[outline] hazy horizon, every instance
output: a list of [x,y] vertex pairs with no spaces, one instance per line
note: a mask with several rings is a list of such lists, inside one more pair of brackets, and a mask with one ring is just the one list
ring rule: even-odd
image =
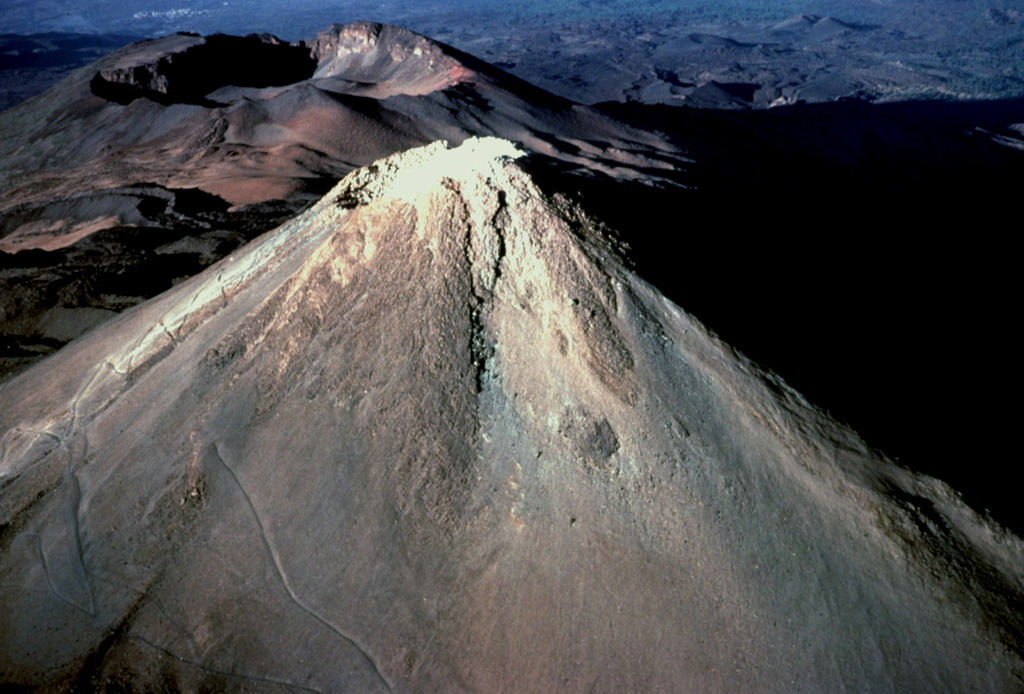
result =
[[[900,0],[883,3],[870,0],[839,1],[835,0],[718,0],[714,3],[671,0],[648,0],[626,3],[615,0],[571,0],[558,3],[524,0],[514,3],[499,3],[492,0],[445,0],[425,4],[399,0],[384,0],[375,3],[337,2],[306,0],[295,3],[249,3],[226,0],[170,0],[166,2],[132,1],[117,3],[97,1],[81,3],[58,0],[50,2],[16,0],[0,10],[0,33],[25,34],[52,32],[117,33],[149,37],[184,31],[237,33],[268,32],[289,40],[299,40],[331,23],[364,20],[406,24],[408,28],[421,29],[447,17],[460,19],[460,30],[472,29],[468,22],[475,17],[483,20],[585,22],[598,21],[667,19],[700,22],[766,22],[782,20],[800,13],[832,16],[846,22],[868,22],[884,17],[897,17],[917,12],[924,4]],[[937,1],[926,3],[930,14],[937,20],[954,13],[962,31],[990,21],[991,10],[996,9],[1007,15],[1005,23],[1015,24],[1024,3],[981,0],[961,0],[957,2]],[[916,29],[912,21],[904,29],[909,33]]]
[[[447,0],[426,4],[395,0],[366,3],[308,0],[298,3],[241,3],[230,0],[91,2],[16,0],[0,9],[0,34],[28,35],[55,31],[147,39],[178,32],[243,34],[268,33],[291,42],[311,37],[331,24],[367,20],[402,26],[493,62],[540,86],[584,103],[602,100],[578,86],[595,80],[594,71],[629,71],[641,81],[666,70],[698,85],[708,80],[764,84],[764,70],[778,75],[791,69],[793,62],[819,61],[866,77],[867,93],[838,86],[835,80],[802,99],[825,102],[848,94],[869,100],[1018,98],[1024,96],[1024,3],[1019,0],[933,0],[929,2],[856,0],[722,0],[712,3],[647,0],[627,3],[609,0],[576,0],[554,3],[531,0],[500,4],[491,0]],[[726,40],[731,52],[707,45],[698,56],[685,44],[687,35],[707,35]],[[794,39],[801,15],[832,22]],[[755,64],[756,71],[739,74],[728,66]]]

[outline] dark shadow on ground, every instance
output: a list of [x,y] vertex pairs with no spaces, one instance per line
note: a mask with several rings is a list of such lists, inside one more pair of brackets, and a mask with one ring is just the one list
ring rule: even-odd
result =
[[[133,189],[122,189],[137,196],[139,208],[148,214],[147,226],[117,226],[95,232],[66,247],[50,251],[31,249],[11,254],[0,252],[0,383],[66,344],[73,336],[48,334],[43,331],[44,316],[52,311],[92,310],[86,330],[194,275],[255,238],[300,213],[317,198],[305,195],[292,201],[270,201],[232,210],[218,197],[196,189],[161,189],[157,184],[141,184]],[[166,196],[155,195],[164,190]]]
[[1019,464],[1012,452],[1017,375],[1010,329],[1018,308],[1017,256],[1009,238],[1019,224],[1020,171],[1024,171],[1024,152],[1009,146],[1021,142],[1008,124],[1024,123],[1024,100],[979,103],[909,103],[882,105],[850,102],[744,112],[715,112],[667,107],[608,105],[605,110],[636,124],[663,130],[688,149],[698,164],[679,178],[693,189],[660,190],[608,181],[579,179],[577,186],[589,209],[622,231],[639,273],[735,347],[775,371],[816,404],[853,426],[869,443],[908,466],[948,481],[976,508],[986,508],[1004,525],[1024,534],[1024,511],[1009,478]]
[[312,77],[316,67],[316,60],[305,45],[281,43],[272,37],[251,35],[244,37],[216,34],[205,38],[204,42],[181,51],[163,56],[153,63],[116,71],[110,74],[97,73],[89,84],[94,94],[109,101],[126,104],[138,98],[147,98],[162,104],[189,103],[212,107],[220,105],[206,98],[210,92],[228,85],[260,88],[292,84]]

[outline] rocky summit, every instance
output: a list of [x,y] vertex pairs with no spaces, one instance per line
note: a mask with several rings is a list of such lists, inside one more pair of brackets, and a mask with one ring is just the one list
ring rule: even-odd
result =
[[745,359],[629,269],[617,236],[574,198],[536,176],[539,160],[508,140],[469,137],[458,147],[440,142],[398,153],[349,174],[313,207],[192,278],[118,316],[0,386],[0,682],[33,691],[486,692],[1013,692],[1022,686],[1024,544],[967,507],[948,486],[887,461],[777,378]]

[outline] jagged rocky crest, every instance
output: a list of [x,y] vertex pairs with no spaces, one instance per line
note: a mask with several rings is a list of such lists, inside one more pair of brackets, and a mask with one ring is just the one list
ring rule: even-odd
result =
[[473,75],[473,69],[467,64],[480,62],[449,47],[403,28],[373,23],[359,22],[348,25],[333,25],[319,34],[309,45],[311,53],[317,61],[316,78],[339,78],[363,89],[378,98],[399,94],[413,95],[430,93],[455,86]]
[[877,458],[854,433],[827,418],[788,387],[743,359],[624,266],[612,237],[575,202],[534,181],[534,161],[509,141],[471,138],[455,149],[439,143],[397,154],[351,174],[310,210],[176,288],[124,314],[0,387],[0,495],[1,669],[5,682],[55,691],[65,689],[319,691],[760,691],[1013,691],[1021,685],[1022,543],[975,515],[948,487]]
[[402,28],[367,22],[344,25],[335,24],[322,31],[312,40],[287,43],[271,35],[232,36],[219,34],[207,37],[183,34],[143,43],[98,70],[89,84],[92,92],[104,99],[126,104],[138,98],[147,98],[164,104],[185,103],[216,105],[207,95],[223,87],[280,87],[314,78],[322,79],[335,77],[378,98],[399,94],[424,94],[450,87],[471,73],[463,63],[468,57],[448,47]]

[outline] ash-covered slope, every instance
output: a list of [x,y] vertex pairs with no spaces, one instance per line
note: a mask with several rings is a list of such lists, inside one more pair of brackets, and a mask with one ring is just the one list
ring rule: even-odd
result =
[[475,138],[452,150],[439,143],[391,157],[350,175],[311,210],[207,271],[101,327],[0,388],[0,509],[0,672],[6,685],[141,691],[393,691],[1014,692],[1022,686],[1022,542],[986,524],[942,484],[875,458],[856,435],[824,417],[784,384],[759,371],[623,266],[604,229],[569,199],[536,187],[526,158],[509,142]]

